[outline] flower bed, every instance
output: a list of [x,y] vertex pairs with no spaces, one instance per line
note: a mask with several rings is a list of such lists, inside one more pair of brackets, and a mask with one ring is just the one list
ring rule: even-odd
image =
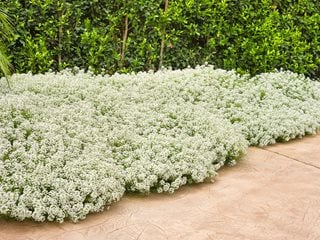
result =
[[156,72],[107,76],[96,76],[80,71],[75,75],[69,71],[34,76],[27,74],[14,75],[12,89],[8,90],[2,81],[0,96],[0,215],[22,220],[28,218],[38,221],[62,221],[67,218],[76,221],[83,219],[88,213],[100,211],[113,202],[120,200],[125,192],[172,192],[187,183],[202,182],[215,176],[219,168],[226,164],[233,164],[245,154],[248,145],[264,145],[287,140],[316,132],[320,127],[320,84],[290,72],[281,72],[264,74],[251,78],[247,76],[240,76],[231,71],[217,70],[210,66],[202,66],[195,69],[187,69],[175,71],[167,70]]

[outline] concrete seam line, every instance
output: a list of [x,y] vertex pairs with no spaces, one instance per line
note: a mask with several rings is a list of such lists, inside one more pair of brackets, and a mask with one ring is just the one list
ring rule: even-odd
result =
[[310,163],[305,162],[295,158],[293,158],[287,155],[274,151],[268,150],[263,148],[259,148],[265,151],[271,152],[285,157],[295,161],[303,164],[306,165],[313,167],[320,170],[320,167],[312,164]]

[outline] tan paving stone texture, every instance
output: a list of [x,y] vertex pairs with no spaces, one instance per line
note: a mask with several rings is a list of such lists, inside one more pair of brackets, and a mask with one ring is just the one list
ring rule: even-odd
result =
[[211,240],[265,240],[269,239],[308,240],[320,240],[320,134],[263,148],[257,148],[251,147],[246,158],[234,167],[227,167],[220,171],[219,176],[214,183],[206,183],[183,187],[174,194],[150,194],[149,196],[127,195],[119,202],[111,206],[110,210],[101,213],[89,215],[86,219],[76,224],[70,222],[60,223],[37,223],[29,221],[20,222],[4,220],[0,220],[0,240],[112,240],[156,239]]

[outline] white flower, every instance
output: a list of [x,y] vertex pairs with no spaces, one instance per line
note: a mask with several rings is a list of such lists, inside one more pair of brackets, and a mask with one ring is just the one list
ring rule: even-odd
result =
[[17,74],[12,77],[14,83],[10,92],[6,89],[4,80],[0,82],[0,214],[19,219],[32,218],[37,221],[62,221],[67,218],[76,221],[83,219],[88,213],[100,211],[122,197],[125,191],[148,193],[154,191],[171,193],[183,185],[194,182],[202,182],[217,175],[217,171],[226,164],[233,165],[245,154],[248,145],[266,145],[314,133],[320,129],[320,84],[304,77],[290,72],[281,72],[261,74],[255,77],[241,76],[232,71],[225,71],[206,64],[193,69],[152,71],[127,74],[116,74],[112,76],[94,76],[79,69],[65,70],[58,74],[52,73],[35,75],[27,74]]

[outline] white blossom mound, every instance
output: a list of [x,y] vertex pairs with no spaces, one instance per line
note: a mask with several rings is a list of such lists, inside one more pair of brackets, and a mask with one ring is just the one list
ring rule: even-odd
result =
[[13,76],[11,89],[7,88],[3,80],[0,84],[0,215],[21,220],[29,218],[39,221],[62,221],[66,219],[77,221],[85,218],[88,213],[100,211],[114,202],[120,200],[125,192],[173,192],[181,186],[190,183],[202,182],[215,176],[219,168],[226,164],[233,164],[245,154],[248,145],[263,145],[286,140],[317,132],[320,126],[320,84],[290,72],[281,72],[264,74],[251,78],[247,76],[240,76],[231,71],[217,70],[210,66],[202,66],[195,69],[165,70],[154,73],[118,74],[111,76],[97,76],[79,71],[75,74],[67,70],[57,74],[49,73],[42,75],[19,74]]

